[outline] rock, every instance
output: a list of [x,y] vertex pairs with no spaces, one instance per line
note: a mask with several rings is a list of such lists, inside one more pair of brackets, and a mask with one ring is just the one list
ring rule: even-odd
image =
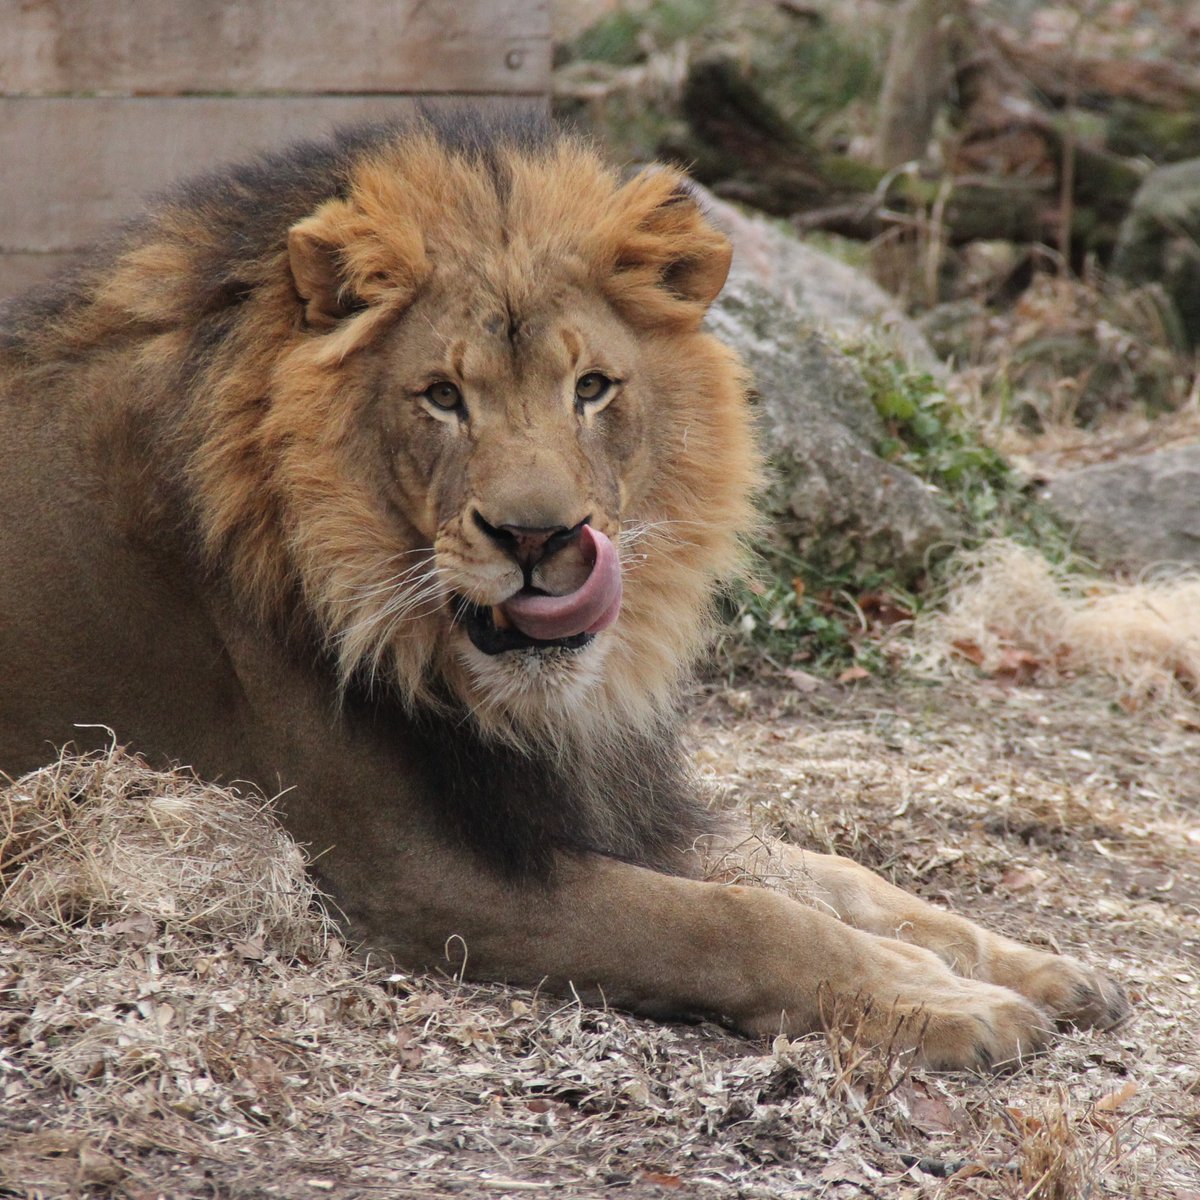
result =
[[696,189],[717,224],[730,233],[735,250],[730,282],[735,286],[752,281],[766,290],[782,308],[804,323],[850,341],[866,340],[882,342],[913,365],[937,373],[943,366],[914,322],[907,318],[889,295],[861,271],[809,245],[781,227],[780,222],[747,213],[696,185]]
[[1152,170],[1143,181],[1122,224],[1112,266],[1113,272],[1136,284],[1160,282],[1177,308],[1187,343],[1192,349],[1200,345],[1200,159],[1191,159]]
[[810,322],[799,320],[793,307],[742,272],[735,272],[708,316],[712,330],[739,350],[754,376],[761,440],[771,465],[763,503],[772,523],[772,535],[783,547],[825,568],[883,569],[907,583],[922,573],[929,549],[955,536],[958,522],[939,504],[934,493],[912,474],[880,458],[874,450],[885,432],[855,361]]
[[747,214],[699,189],[715,220],[733,236],[735,254],[729,281],[709,314],[710,327],[741,352],[754,377],[761,440],[771,466],[763,503],[772,522],[771,536],[783,548],[827,569],[883,569],[907,583],[922,574],[930,548],[955,538],[958,521],[939,503],[934,492],[911,473],[881,459],[875,452],[885,433],[861,371],[836,340],[882,342],[914,365],[936,372],[941,366],[923,336],[881,289],[859,271],[807,245],[771,221]]
[[1136,570],[1161,563],[1200,565],[1200,444],[1154,452],[1115,463],[1089,467],[1060,476],[1044,492],[1042,497],[1056,516],[1075,531],[1079,547],[1106,566]]

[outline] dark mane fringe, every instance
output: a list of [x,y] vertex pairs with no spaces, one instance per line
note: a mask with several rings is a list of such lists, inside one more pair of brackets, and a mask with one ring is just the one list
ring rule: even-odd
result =
[[473,853],[489,869],[525,882],[549,879],[555,856],[563,851],[598,854],[669,873],[679,871],[681,854],[700,837],[715,830],[719,819],[696,798],[702,794],[688,767],[675,726],[667,721],[652,729],[624,734],[617,745],[523,749],[482,734],[466,711],[414,714],[396,701],[360,693],[345,700],[351,724],[395,728],[405,744],[406,763],[423,781],[413,794],[424,798],[430,817],[446,840]]
[[284,150],[203,173],[149,197],[143,211],[91,250],[82,264],[26,294],[0,304],[0,350],[21,355],[33,352],[47,326],[69,320],[72,312],[88,304],[121,254],[159,238],[174,239],[165,225],[173,212],[200,212],[219,252],[197,249],[190,273],[177,284],[191,294],[190,310],[199,317],[234,308],[248,297],[258,276],[257,263],[285,247],[287,230],[328,200],[344,196],[353,166],[383,146],[417,132],[428,132],[451,151],[483,164],[500,190],[505,186],[497,150],[513,145],[528,153],[546,149],[562,136],[547,118],[534,112],[420,106],[412,117],[385,122],[363,123],[337,128],[326,139],[301,141]]

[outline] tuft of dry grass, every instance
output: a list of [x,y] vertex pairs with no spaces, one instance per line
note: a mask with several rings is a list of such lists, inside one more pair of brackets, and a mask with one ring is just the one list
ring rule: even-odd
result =
[[1098,675],[1115,682],[1121,704],[1130,709],[1167,704],[1195,704],[1200,683],[1200,576],[1189,574],[1139,582],[1102,581],[1052,566],[1037,552],[1000,538],[961,560],[942,607],[922,615],[915,625],[912,662],[918,671],[940,676],[967,663],[1014,683],[1072,675]]
[[204,785],[188,769],[160,772],[114,746],[107,752],[78,757],[68,756],[26,776],[0,794],[0,921],[16,922],[31,930],[68,932],[76,924],[117,923],[126,932],[165,936],[193,947],[228,941],[289,957],[321,958],[333,928],[308,874],[303,854],[270,816],[267,804],[231,789]]
[[1065,1096],[1060,1092],[1056,1102],[1040,1118],[1019,1112],[1011,1114],[1020,1134],[1018,1161],[1021,1195],[1036,1200],[1075,1200],[1086,1193],[1086,1173],[1083,1167],[1078,1139]]

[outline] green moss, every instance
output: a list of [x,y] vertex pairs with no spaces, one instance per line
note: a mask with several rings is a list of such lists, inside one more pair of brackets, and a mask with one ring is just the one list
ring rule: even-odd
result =
[[618,10],[584,31],[568,49],[569,58],[605,62],[620,66],[628,66],[645,60],[649,51],[663,49],[679,41],[696,37],[712,27],[719,18],[721,7],[716,0],[665,0],[638,12]]
[[[835,134],[853,131],[854,121],[845,121],[846,129],[840,127],[840,117],[854,106],[874,105],[881,83],[882,44],[831,20],[808,24],[776,18],[774,28],[763,28],[764,35],[756,41],[753,66],[764,95],[773,103],[798,134],[822,143]],[[771,19],[763,14],[759,19],[764,25]]]
[[883,172],[867,163],[839,154],[831,154],[820,157],[820,174],[835,188],[851,192],[872,193],[879,184],[883,176]]
[[1113,107],[1108,120],[1106,139],[1108,148],[1116,154],[1146,158],[1156,163],[1169,163],[1200,157],[1200,115],[1193,111],[1177,112],[1151,108],[1125,101],[1118,101]]

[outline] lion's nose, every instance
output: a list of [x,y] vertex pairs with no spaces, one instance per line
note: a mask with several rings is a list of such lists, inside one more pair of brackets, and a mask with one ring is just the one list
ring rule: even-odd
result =
[[477,509],[473,514],[477,527],[514,559],[526,574],[535,566],[578,538],[585,520],[572,527],[560,526],[539,527],[510,524],[491,524]]

